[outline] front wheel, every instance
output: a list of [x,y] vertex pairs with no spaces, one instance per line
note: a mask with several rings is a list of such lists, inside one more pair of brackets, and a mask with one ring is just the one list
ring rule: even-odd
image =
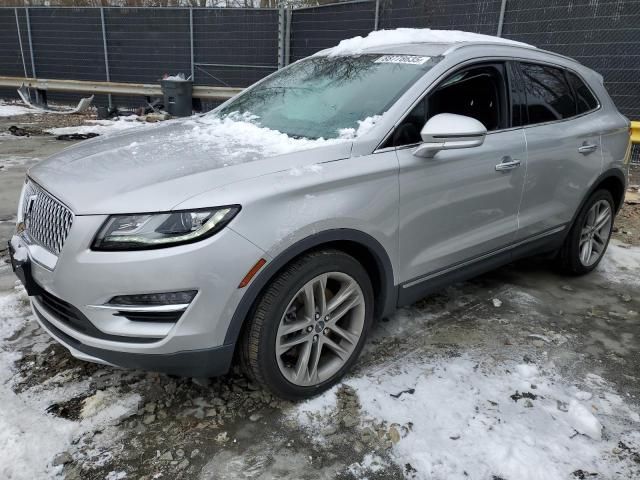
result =
[[591,272],[601,261],[607,248],[612,233],[615,208],[613,198],[610,192],[606,190],[599,190],[592,194],[580,211],[572,228],[568,235],[560,252],[560,261],[562,270],[572,275],[581,275]]
[[354,364],[361,350],[372,322],[373,312],[373,291],[367,272],[358,261],[346,253],[336,250],[324,250],[306,254],[285,267],[271,282],[261,296],[248,321],[241,344],[241,360],[243,368],[250,377],[267,387],[280,397],[292,400],[310,397],[327,389],[338,381]]

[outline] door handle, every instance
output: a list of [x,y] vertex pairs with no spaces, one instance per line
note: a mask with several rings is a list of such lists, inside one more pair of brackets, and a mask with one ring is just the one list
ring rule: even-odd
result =
[[519,167],[521,163],[521,161],[516,159],[512,159],[509,157],[505,157],[501,163],[500,163],[495,166],[495,170],[501,172],[508,171]]
[[596,151],[598,149],[598,145],[596,144],[586,144],[587,143],[584,144],[578,148],[578,152],[584,155],[586,155]]

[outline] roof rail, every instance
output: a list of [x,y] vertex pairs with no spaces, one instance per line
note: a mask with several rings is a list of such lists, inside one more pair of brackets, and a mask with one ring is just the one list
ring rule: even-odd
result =
[[536,47],[536,46],[525,44],[515,44],[504,42],[457,42],[452,44],[450,48],[445,51],[443,55],[446,55],[461,48],[472,46],[502,46],[520,48],[534,51],[550,55],[567,60],[577,63],[581,63],[579,61],[573,58],[554,52]]

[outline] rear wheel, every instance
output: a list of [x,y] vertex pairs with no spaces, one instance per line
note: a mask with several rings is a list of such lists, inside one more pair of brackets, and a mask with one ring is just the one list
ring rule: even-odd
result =
[[615,208],[613,198],[610,192],[606,190],[597,190],[585,203],[565,241],[560,253],[561,270],[571,274],[578,275],[585,274],[594,270],[603,257],[609,242],[613,226]]
[[336,383],[354,364],[361,350],[372,322],[373,302],[373,290],[366,271],[357,260],[343,252],[335,250],[324,250],[308,254],[294,261],[273,279],[262,295],[250,318],[241,344],[241,360],[245,371],[254,379],[281,397],[294,400],[316,395]]

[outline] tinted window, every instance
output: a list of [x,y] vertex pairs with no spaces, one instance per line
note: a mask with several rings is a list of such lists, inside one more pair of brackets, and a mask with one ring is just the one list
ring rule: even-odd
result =
[[447,78],[432,92],[413,109],[396,129],[392,141],[395,146],[415,144],[421,141],[420,132],[428,119],[438,114],[449,113],[468,116],[476,119],[485,125],[488,131],[495,130],[506,127],[506,120],[505,110],[507,102],[506,88],[502,71],[502,65],[486,65],[465,69],[454,74]]
[[479,121],[490,131],[505,127],[503,120],[503,109],[506,103],[505,87],[501,69],[492,65],[466,69],[449,77],[428,97],[427,114],[427,119],[441,113],[450,113],[472,117]]
[[581,114],[592,110],[598,107],[598,102],[591,91],[581,79],[576,75],[570,72],[566,72],[575,94],[577,103],[577,113]]
[[511,126],[515,127],[525,125],[527,123],[526,119],[527,111],[526,98],[520,87],[521,83],[519,70],[516,64],[510,63],[510,80],[509,84],[510,88],[510,95],[512,108],[511,121]]
[[534,124],[565,119],[576,115],[576,105],[570,88],[566,80],[563,70],[552,67],[534,64],[521,64],[522,80],[526,96],[528,117],[528,124]]

